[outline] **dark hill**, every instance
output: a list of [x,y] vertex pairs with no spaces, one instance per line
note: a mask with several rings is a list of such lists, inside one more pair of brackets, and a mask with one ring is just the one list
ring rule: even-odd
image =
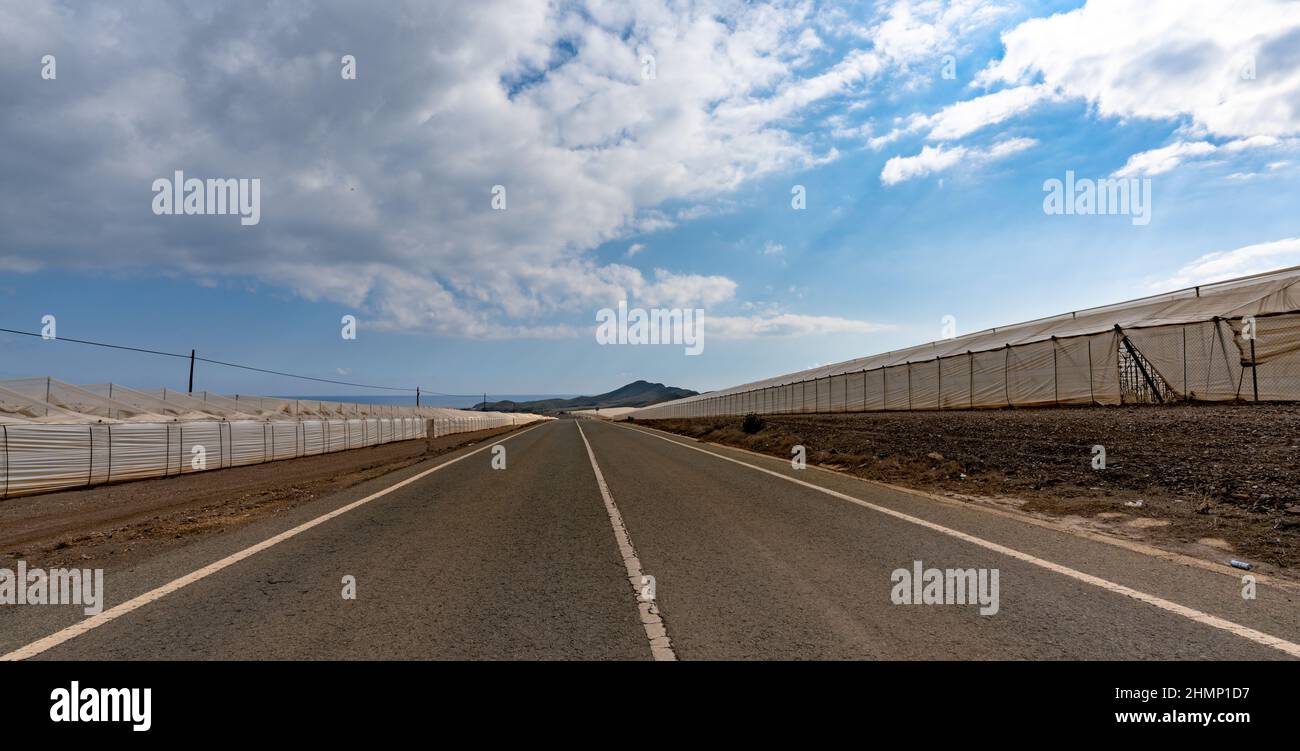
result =
[[471,409],[506,412],[527,412],[543,414],[574,410],[619,407],[643,407],[698,394],[691,390],[639,380],[606,393],[593,396],[581,396],[569,399],[549,399],[521,402],[507,400],[477,404]]

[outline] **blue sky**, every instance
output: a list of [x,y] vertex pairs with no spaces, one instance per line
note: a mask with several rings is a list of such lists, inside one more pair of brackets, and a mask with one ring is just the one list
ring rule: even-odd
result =
[[[0,236],[0,327],[39,331],[41,315],[56,315],[60,335],[175,351],[330,378],[454,393],[524,394],[601,392],[638,378],[705,390],[937,339],[943,316],[955,315],[960,333],[1300,262],[1300,14],[1282,4],[956,2],[818,3],[483,3],[451,13],[412,8],[400,24],[349,3],[287,4],[210,16],[197,5],[143,3],[113,12],[38,2],[11,9],[0,40]],[[184,387],[183,362],[0,334],[0,379],[48,374],[67,381]],[[633,307],[704,308],[706,349],[697,357],[676,346],[599,346],[593,335],[596,311],[626,298]],[[151,183],[180,169],[193,176],[261,179],[261,222],[250,227],[229,216],[155,216]],[[1150,179],[1151,223],[1138,227],[1126,216],[1044,214],[1044,182],[1070,171],[1083,178]],[[201,365],[198,388],[280,394],[338,394],[341,388]],[[359,318],[357,339],[339,337],[342,315]],[[340,78],[342,54],[357,59],[356,80]],[[506,210],[490,207],[495,185],[506,188]],[[57,77],[41,77],[45,54],[57,57]],[[791,208],[792,187],[804,186],[806,209]]]

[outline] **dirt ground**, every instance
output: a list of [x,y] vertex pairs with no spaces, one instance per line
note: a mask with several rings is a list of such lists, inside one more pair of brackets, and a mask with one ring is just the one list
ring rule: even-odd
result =
[[[1180,405],[947,412],[873,413],[763,417],[764,428],[753,435],[741,431],[741,417],[645,421],[647,425],[709,441],[789,458],[793,445],[804,445],[810,462],[871,479],[1060,520],[1087,529],[1137,540],[1224,563],[1233,558],[1300,571],[1300,405]],[[1105,447],[1106,469],[1092,469],[1094,445]]]
[[85,560],[122,564],[193,540],[196,536],[215,534],[252,520],[293,508],[368,480],[513,430],[508,427],[432,438],[411,440],[322,455],[172,477],[137,481],[55,493],[18,497],[0,501],[0,566],[12,567],[19,558],[41,567],[71,565]]

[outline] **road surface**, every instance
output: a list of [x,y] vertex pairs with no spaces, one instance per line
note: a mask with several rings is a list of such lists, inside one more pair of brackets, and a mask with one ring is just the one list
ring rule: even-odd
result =
[[[1255,599],[1243,599],[1243,571],[1212,571],[968,507],[908,494],[818,469],[795,470],[790,463],[623,424],[558,419],[378,478],[331,497],[106,575],[107,607],[89,618],[76,606],[0,607],[0,653],[12,659],[679,659],[1293,659],[1300,656],[1299,593],[1292,587],[1260,580]],[[986,570],[998,576],[997,611],[983,615],[978,604],[895,604],[895,571],[918,563],[925,568]],[[504,446],[505,469],[494,468],[495,446]],[[355,599],[344,598],[345,576],[355,579]]]

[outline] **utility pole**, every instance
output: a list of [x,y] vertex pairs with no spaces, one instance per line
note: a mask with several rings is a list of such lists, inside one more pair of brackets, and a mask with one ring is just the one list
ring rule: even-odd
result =
[[420,405],[420,387],[417,386],[416,393],[416,403],[417,409]]
[[486,397],[486,392],[484,392],[482,405],[480,411],[486,411],[486,406],[487,402]]
[[193,392],[194,369],[195,361],[195,350],[192,348],[190,359],[189,376],[188,393],[192,394]]

